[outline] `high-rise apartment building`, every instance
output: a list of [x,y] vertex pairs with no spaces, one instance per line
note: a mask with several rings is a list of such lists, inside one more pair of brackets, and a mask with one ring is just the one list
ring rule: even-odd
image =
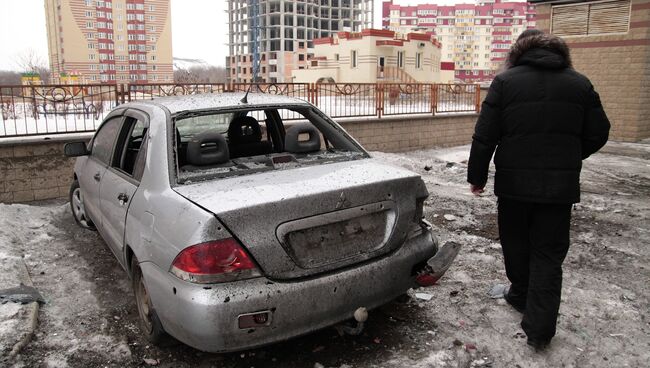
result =
[[358,32],[366,28],[371,28],[373,15],[373,0],[228,0],[229,24],[229,55],[226,61],[229,82],[253,82],[254,68],[258,66],[257,74],[259,82],[292,82],[292,70],[305,68],[313,53],[313,39],[328,37],[340,31]]
[[529,28],[535,28],[535,6],[524,2],[502,2],[501,0],[479,1],[475,4],[458,4],[454,6],[440,6],[432,4],[425,4],[414,6],[402,6],[394,4],[392,0],[386,0],[382,5],[382,28],[404,33],[417,31],[434,34],[442,45],[442,69],[447,70],[454,70],[455,80],[466,82],[477,82],[490,80],[504,63],[510,47],[520,33]]
[[53,83],[59,83],[68,76],[75,75],[78,83],[144,83],[169,82],[173,81],[171,33],[170,0],[45,0],[49,57]]

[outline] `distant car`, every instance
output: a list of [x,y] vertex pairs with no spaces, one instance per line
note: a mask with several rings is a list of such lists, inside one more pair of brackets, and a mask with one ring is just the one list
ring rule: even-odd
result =
[[453,244],[439,249],[428,224],[422,220],[423,204],[429,193],[418,174],[372,159],[366,151],[337,124],[310,103],[289,97],[252,94],[242,103],[243,93],[162,98],[125,104],[111,111],[89,143],[76,142],[65,145],[66,156],[77,156],[70,196],[75,221],[84,228],[96,228],[130,276],[144,334],[155,344],[167,333],[196,349],[212,352],[234,351],[264,345],[310,332],[351,318],[358,307],[375,308],[419,285],[432,285],[446,271],[459,249]]

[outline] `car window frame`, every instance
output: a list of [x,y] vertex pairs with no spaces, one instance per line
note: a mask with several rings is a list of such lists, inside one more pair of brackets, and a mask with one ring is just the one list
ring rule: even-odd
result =
[[[135,124],[128,128],[128,133],[123,130],[127,128],[125,124],[128,118],[133,118],[144,123],[145,129],[147,129],[147,133],[143,139],[141,147],[136,158],[136,162],[140,160],[142,154],[146,155],[142,159],[146,161],[148,151],[147,146],[149,142],[150,130],[150,120],[149,116],[146,112],[132,108],[130,108],[122,112],[122,120],[119,134],[118,135],[113,144],[111,160],[110,164],[107,165],[107,170],[109,170],[125,180],[136,186],[139,186],[146,164],[142,166],[142,172],[136,175],[134,164],[134,172],[132,175],[124,171],[118,166],[114,166],[116,161],[118,152],[116,152],[120,138],[127,140],[135,126]],[[123,144],[120,156],[123,155],[127,145]]]

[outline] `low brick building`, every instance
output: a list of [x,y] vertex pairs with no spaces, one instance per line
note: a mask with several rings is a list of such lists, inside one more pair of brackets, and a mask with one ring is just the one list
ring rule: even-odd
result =
[[537,5],[537,27],[542,30],[562,37],[570,47],[575,69],[589,77],[599,93],[606,111],[612,123],[611,139],[623,141],[638,141],[650,137],[650,0],[607,0],[603,1],[565,0],[530,0]]

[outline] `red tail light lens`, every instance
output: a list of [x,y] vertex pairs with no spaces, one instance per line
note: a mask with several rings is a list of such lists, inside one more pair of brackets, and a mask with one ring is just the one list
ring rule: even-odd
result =
[[431,286],[435,285],[439,278],[434,276],[430,274],[423,274],[416,276],[416,281],[418,285],[424,287]]
[[170,272],[181,279],[187,281],[198,283],[213,283],[233,281],[260,276],[261,275],[253,261],[240,244],[234,238],[229,238],[198,244],[187,248],[180,252],[173,262]]

